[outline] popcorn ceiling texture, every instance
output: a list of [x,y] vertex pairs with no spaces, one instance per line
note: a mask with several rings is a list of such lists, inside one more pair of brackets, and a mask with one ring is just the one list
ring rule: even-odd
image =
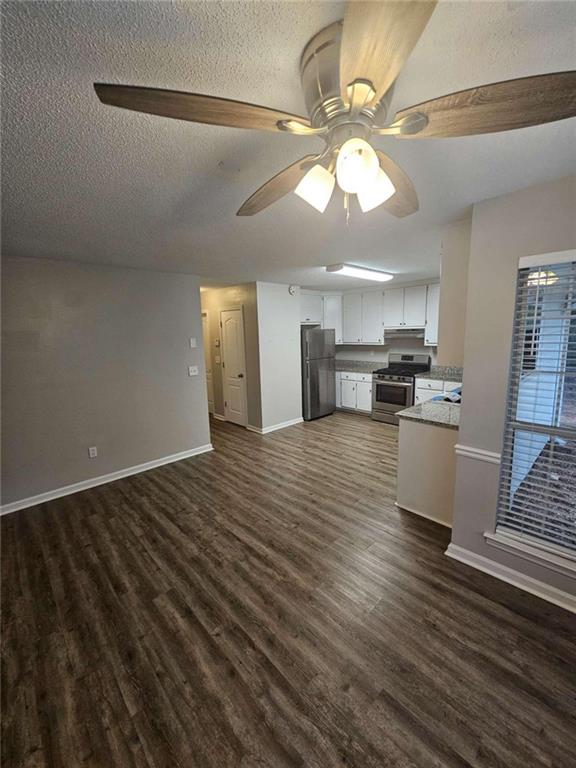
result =
[[[211,280],[233,282],[257,279],[326,287],[352,287],[358,282],[325,275],[317,266],[347,260],[401,273],[406,280],[438,275],[441,225],[465,214],[473,202],[576,171],[573,120],[494,136],[414,142],[380,138],[376,143],[402,165],[414,180],[420,199],[420,213],[400,221],[378,209],[363,217],[354,206],[350,228],[346,226],[339,197],[335,199],[323,217],[292,194],[252,219],[234,216],[244,200],[266,180],[299,157],[324,146],[319,140],[192,124],[101,106],[91,88],[94,80],[195,91],[303,112],[298,66],[302,47],[320,28],[343,16],[343,2],[213,2],[3,2],[3,247],[7,255],[76,260],[200,274]],[[573,32],[576,3],[441,3],[396,85],[393,109],[477,84],[533,74],[574,68]]]

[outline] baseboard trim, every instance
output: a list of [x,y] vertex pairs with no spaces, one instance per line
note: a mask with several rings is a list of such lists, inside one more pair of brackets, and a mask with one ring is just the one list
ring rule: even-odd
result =
[[214,419],[222,421],[226,421],[226,417],[218,413],[214,412],[212,415]]
[[82,491],[156,468],[167,464],[177,462],[201,454],[212,451],[214,447],[209,443],[190,450],[167,456],[155,460],[89,479],[17,501],[0,506],[0,515],[8,514]]
[[471,446],[460,444],[455,444],[455,453],[458,455],[488,463],[499,465],[501,461],[501,454],[495,452],[489,451]]
[[249,425],[246,426],[246,429],[253,432],[264,435],[279,430],[301,423],[303,423],[303,418],[299,416],[299,418],[280,423],[267,427],[262,428]]
[[399,509],[410,513],[426,519],[441,525],[450,529],[453,528],[451,524],[445,521],[439,519],[433,516],[429,515],[407,506],[399,504],[398,502],[394,502],[395,506]]
[[572,595],[519,572],[483,556],[454,544],[450,543],[445,553],[449,557],[470,566],[565,609],[576,614],[576,595]]

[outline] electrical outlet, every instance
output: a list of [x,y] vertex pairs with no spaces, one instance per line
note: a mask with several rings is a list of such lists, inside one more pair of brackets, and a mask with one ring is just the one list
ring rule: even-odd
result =
[[93,446],[88,448],[89,458],[92,459],[97,457],[98,455],[97,446]]
[[189,366],[188,369],[188,375],[191,376],[197,376],[199,372],[198,366]]
[[189,338],[190,348],[197,348],[197,339],[194,337]]

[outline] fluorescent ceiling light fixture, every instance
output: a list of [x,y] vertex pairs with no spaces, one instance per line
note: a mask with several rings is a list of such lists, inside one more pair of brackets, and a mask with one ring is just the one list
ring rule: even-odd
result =
[[558,280],[557,275],[552,271],[537,271],[539,270],[529,273],[527,284],[530,286],[545,286],[555,284]]
[[357,194],[358,202],[363,213],[370,211],[383,203],[391,197],[396,191],[392,182],[383,170],[379,168],[375,178],[371,183],[367,184],[360,188]]
[[393,276],[392,274],[380,271],[347,264],[338,264],[325,267],[326,271],[332,273],[336,273],[344,276],[365,279],[373,281],[384,282],[391,280]]
[[316,164],[311,168],[301,180],[294,191],[296,195],[303,199],[320,212],[324,212],[332,195],[335,184],[335,177],[327,170],[323,166]]
[[378,172],[379,166],[379,160],[374,150],[368,142],[359,138],[353,138],[346,141],[339,150],[336,165],[336,176],[340,187],[344,192],[356,193],[374,180]]

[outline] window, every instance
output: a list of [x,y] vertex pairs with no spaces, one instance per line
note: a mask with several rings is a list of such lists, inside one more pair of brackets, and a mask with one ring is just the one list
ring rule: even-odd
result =
[[497,521],[497,531],[511,533],[529,541],[547,544],[556,551],[568,554],[576,552],[576,261],[572,252],[569,258],[549,264],[537,264],[534,259],[522,260],[518,274],[510,378],[502,459]]

